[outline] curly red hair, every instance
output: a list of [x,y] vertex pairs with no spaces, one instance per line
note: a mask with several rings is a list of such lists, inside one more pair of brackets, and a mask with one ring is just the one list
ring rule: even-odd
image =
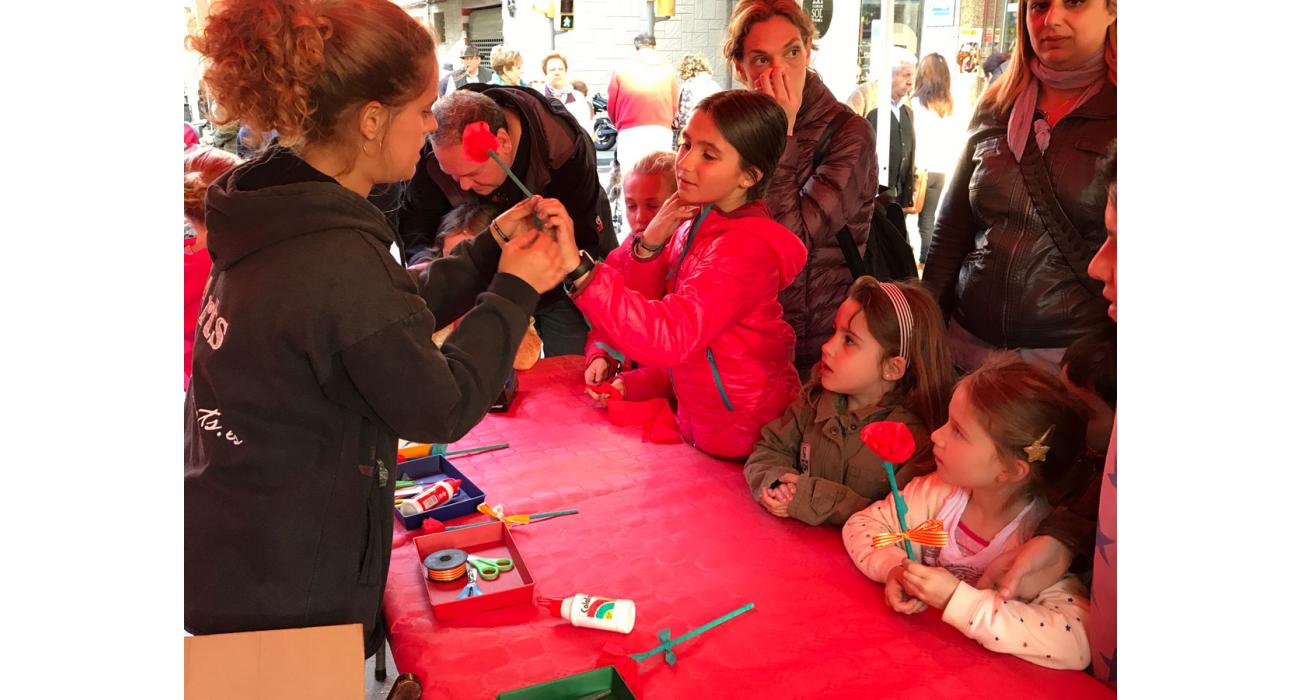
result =
[[389,0],[221,0],[215,4],[201,33],[187,37],[187,45],[209,59],[203,81],[220,108],[217,123],[237,120],[264,134],[275,129],[284,145],[335,140],[340,117],[369,100],[396,107],[406,103],[422,92],[432,79],[434,43],[431,33]]

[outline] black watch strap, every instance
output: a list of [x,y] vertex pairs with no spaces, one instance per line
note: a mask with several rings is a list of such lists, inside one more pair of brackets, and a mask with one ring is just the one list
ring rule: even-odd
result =
[[583,276],[593,269],[595,262],[586,251],[580,251],[580,261],[579,265],[565,276],[565,282],[569,284],[574,284]]

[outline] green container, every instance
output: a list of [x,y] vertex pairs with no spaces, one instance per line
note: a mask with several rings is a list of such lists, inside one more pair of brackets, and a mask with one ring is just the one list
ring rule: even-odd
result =
[[590,700],[636,700],[636,696],[631,691],[617,670],[612,666],[605,666],[590,671],[565,677],[502,693],[497,696],[497,700],[582,700],[593,696]]

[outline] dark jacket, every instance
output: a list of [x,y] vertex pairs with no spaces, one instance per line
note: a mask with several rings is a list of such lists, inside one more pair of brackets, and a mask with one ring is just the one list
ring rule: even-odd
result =
[[[439,95],[447,94],[449,80],[453,83],[456,89],[460,89],[469,83],[468,71],[462,65],[462,67],[444,75],[440,81],[439,90]],[[478,81],[481,83],[488,83],[492,82],[496,75],[492,69],[485,65],[480,64],[477,74]]]
[[828,155],[813,172],[813,158],[819,138],[837,112],[852,110],[836,99],[816,74],[810,72],[804,86],[802,103],[796,118],[793,136],[787,138],[785,149],[763,196],[776,220],[801,238],[808,251],[808,261],[799,276],[779,297],[786,321],[794,328],[797,339],[794,365],[803,373],[820,358],[820,346],[831,336],[838,305],[845,299],[853,278],[835,236],[847,224],[859,250],[865,244],[869,231],[878,178],[874,129],[861,118],[853,114],[833,136]]
[[[971,136],[941,204],[924,274],[924,283],[934,292],[944,313],[990,346],[1005,348],[1065,348],[1098,325],[1109,321],[1100,282],[1079,279],[1058,250],[1029,197],[1021,171],[1008,146],[1005,118],[979,113],[972,122]],[[1094,186],[1098,167],[1116,137],[1116,89],[1110,84],[1055,125],[1044,158],[1060,204],[1083,238],[1090,258],[1100,247],[1107,236],[1104,225],[1105,191]]]
[[[563,105],[529,88],[473,84],[462,89],[483,93],[505,108],[512,108],[521,118],[522,134],[513,169],[533,194],[560,199],[573,220],[575,238],[579,247],[600,260],[618,245],[610,221],[610,205],[598,178],[593,142]],[[409,266],[434,259],[433,244],[441,218],[453,208],[465,203],[486,202],[502,211],[523,200],[524,195],[508,177],[498,189],[485,197],[464,189],[442,172],[430,145],[425,145],[415,174],[407,186],[399,214],[399,237],[405,263]],[[563,292],[558,287],[544,294],[544,304],[564,296]]]
[[[902,104],[899,111],[901,118],[894,116],[891,108],[889,154],[889,182],[883,194],[902,208],[910,208],[913,204],[913,198],[915,186],[915,161],[916,139],[912,109],[906,104]],[[865,117],[866,121],[873,126],[877,123],[877,109],[872,109]]]
[[859,432],[864,425],[883,420],[902,422],[909,428],[917,448],[909,461],[897,466],[896,480],[900,489],[913,478],[934,471],[930,429],[911,412],[899,405],[878,405],[855,411],[849,411],[846,396],[815,387],[806,387],[781,417],[765,426],[744,469],[746,481],[756,501],[771,484],[783,474],[799,474],[795,495],[787,510],[791,518],[813,525],[828,523],[842,526],[853,514],[891,494],[882,459],[863,443]]
[[[538,296],[518,277],[495,273],[501,252],[490,236],[482,236],[413,277],[391,256],[392,232],[377,208],[280,147],[273,147],[215,182],[207,197],[209,247],[214,265],[198,321],[191,382],[185,405],[185,629],[200,634],[352,623],[364,624],[369,654],[378,647],[377,623],[390,555],[397,438],[444,443],[455,441],[474,426],[501,391]],[[465,315],[439,352],[430,339],[437,322],[444,324]]]

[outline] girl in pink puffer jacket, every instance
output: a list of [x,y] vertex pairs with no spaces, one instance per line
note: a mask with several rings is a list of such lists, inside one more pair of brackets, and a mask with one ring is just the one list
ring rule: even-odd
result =
[[555,200],[541,200],[537,213],[555,230],[575,278],[570,285],[573,300],[599,334],[641,366],[616,378],[628,400],[676,396],[678,426],[687,442],[715,457],[743,461],[750,453],[763,425],[782,414],[800,388],[793,362],[795,332],[783,319],[777,294],[794,280],[806,262],[807,250],[794,234],[772,219],[768,206],[759,199],[782,153],[787,125],[785,113],[773,98],[749,91],[734,90],[717,93],[700,102],[683,135],[676,162],[677,189],[642,235],[631,237],[604,262],[590,267],[572,242],[567,215]]

